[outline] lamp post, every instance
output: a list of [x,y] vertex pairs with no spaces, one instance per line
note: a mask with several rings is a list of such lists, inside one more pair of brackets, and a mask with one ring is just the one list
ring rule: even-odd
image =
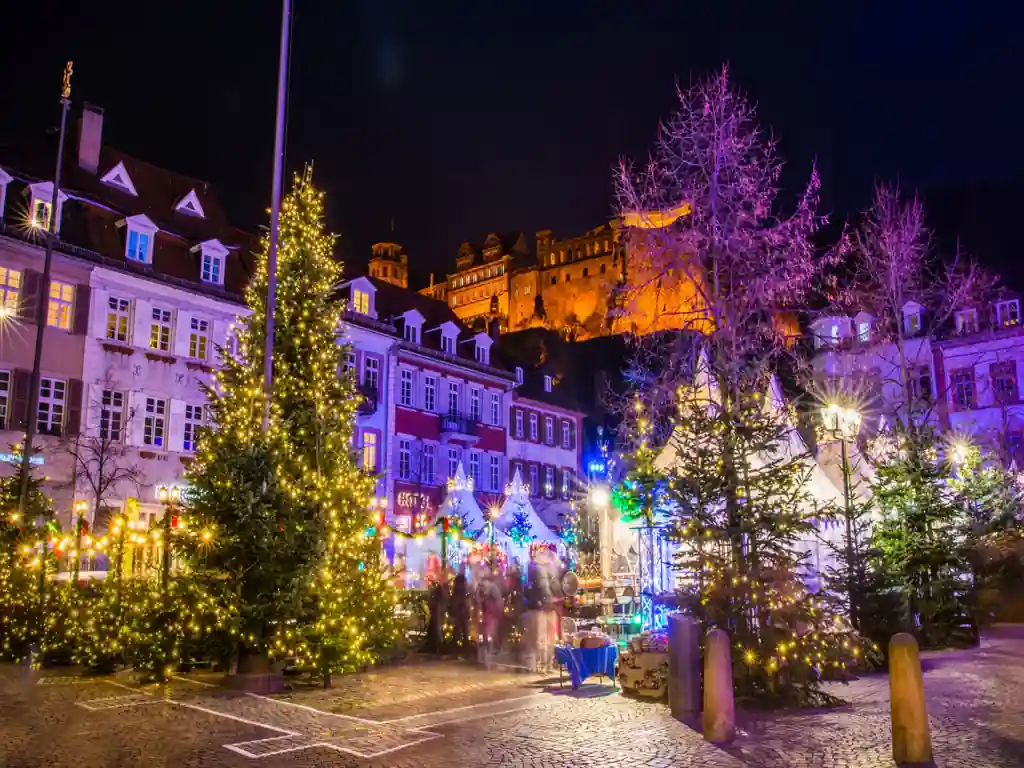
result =
[[162,569],[161,580],[162,590],[166,596],[169,588],[171,562],[171,537],[173,518],[175,514],[176,506],[180,500],[180,490],[176,487],[161,486],[157,490],[158,499],[165,507],[162,523],[162,558],[161,565]]
[[845,520],[845,546],[847,558],[847,584],[850,603],[850,618],[854,628],[859,628],[859,595],[855,595],[855,584],[853,571],[854,563],[854,536],[852,526],[852,493],[848,441],[855,438],[859,432],[861,421],[861,415],[855,408],[848,408],[834,402],[826,405],[822,410],[822,416],[825,427],[841,442],[841,461],[842,465]]
[[75,543],[72,555],[71,569],[72,573],[71,583],[74,584],[78,581],[80,570],[80,563],[83,529],[84,524],[89,505],[87,501],[83,499],[76,500],[73,507],[75,515]]

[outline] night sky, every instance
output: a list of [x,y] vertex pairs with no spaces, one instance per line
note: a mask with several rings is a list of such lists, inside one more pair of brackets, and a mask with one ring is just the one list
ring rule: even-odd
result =
[[[935,204],[935,222],[946,237],[959,228],[976,254],[1024,289],[1012,228],[1024,202],[1024,155],[1021,151],[1024,7],[1012,2],[746,3],[631,2],[339,0],[295,0],[287,161],[292,169],[313,158],[316,179],[328,192],[329,225],[342,235],[342,254],[354,265],[365,263],[370,242],[393,236],[409,249],[416,283],[451,268],[461,240],[480,241],[489,231],[526,231],[550,227],[558,234],[578,234],[613,214],[611,168],[619,155],[644,156],[660,118],[673,108],[675,79],[684,83],[729,62],[735,82],[758,104],[762,122],[773,130],[788,165],[784,183],[797,187],[817,157],[828,209],[840,220],[866,206],[875,179],[900,180],[905,189],[922,189]],[[105,142],[146,160],[214,182],[235,222],[250,229],[264,222],[269,197],[280,4],[271,0],[144,2],[31,1],[6,4],[0,20],[0,138],[34,135],[55,124],[62,61],[75,59],[74,102],[89,101],[106,108]]]

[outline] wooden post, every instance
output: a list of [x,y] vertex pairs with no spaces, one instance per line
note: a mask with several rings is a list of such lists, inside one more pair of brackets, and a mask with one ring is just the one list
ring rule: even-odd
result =
[[698,622],[691,616],[679,613],[668,616],[669,652],[669,704],[673,717],[682,720],[698,716],[701,708],[700,628]]
[[914,637],[906,632],[893,635],[889,645],[889,663],[892,743],[893,760],[899,765],[929,763],[933,756],[918,645]]
[[705,740],[720,743],[731,741],[735,732],[735,717],[732,674],[731,643],[728,634],[719,628],[709,631],[706,639],[705,652],[704,681],[703,732]]

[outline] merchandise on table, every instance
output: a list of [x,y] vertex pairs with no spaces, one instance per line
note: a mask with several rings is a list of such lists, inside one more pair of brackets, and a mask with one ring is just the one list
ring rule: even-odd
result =
[[644,632],[631,639],[621,656],[618,671],[618,679],[623,691],[651,698],[660,698],[667,694],[668,676],[668,636],[662,633]]

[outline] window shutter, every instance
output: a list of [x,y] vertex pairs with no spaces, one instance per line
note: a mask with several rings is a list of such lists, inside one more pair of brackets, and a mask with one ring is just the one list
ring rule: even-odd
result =
[[189,357],[189,345],[190,325],[192,314],[179,310],[175,311],[172,350],[175,355],[179,357]]
[[131,391],[129,394],[129,410],[125,432],[129,443],[136,446],[143,446],[144,421],[145,417],[145,395],[140,391]]
[[78,435],[81,431],[81,420],[83,404],[83,382],[79,379],[71,379],[68,383],[66,421],[64,434],[69,435]]
[[169,450],[179,452],[183,451],[184,422],[185,410],[185,402],[178,399],[171,399],[169,405],[169,410],[167,428],[168,441],[167,446]]
[[31,381],[31,372],[24,370],[15,370],[12,385],[13,389],[12,398],[12,415],[10,427],[23,430],[27,428]]
[[135,298],[133,304],[134,317],[133,318],[133,330],[132,341],[134,346],[148,348],[149,346],[151,318],[152,307],[150,303],[139,298]]
[[73,335],[86,335],[89,323],[90,305],[91,294],[89,285],[81,284],[76,286],[73,326]]
[[41,274],[34,270],[24,270],[21,299],[21,315],[23,322],[35,324],[39,298],[39,290],[41,282]]

